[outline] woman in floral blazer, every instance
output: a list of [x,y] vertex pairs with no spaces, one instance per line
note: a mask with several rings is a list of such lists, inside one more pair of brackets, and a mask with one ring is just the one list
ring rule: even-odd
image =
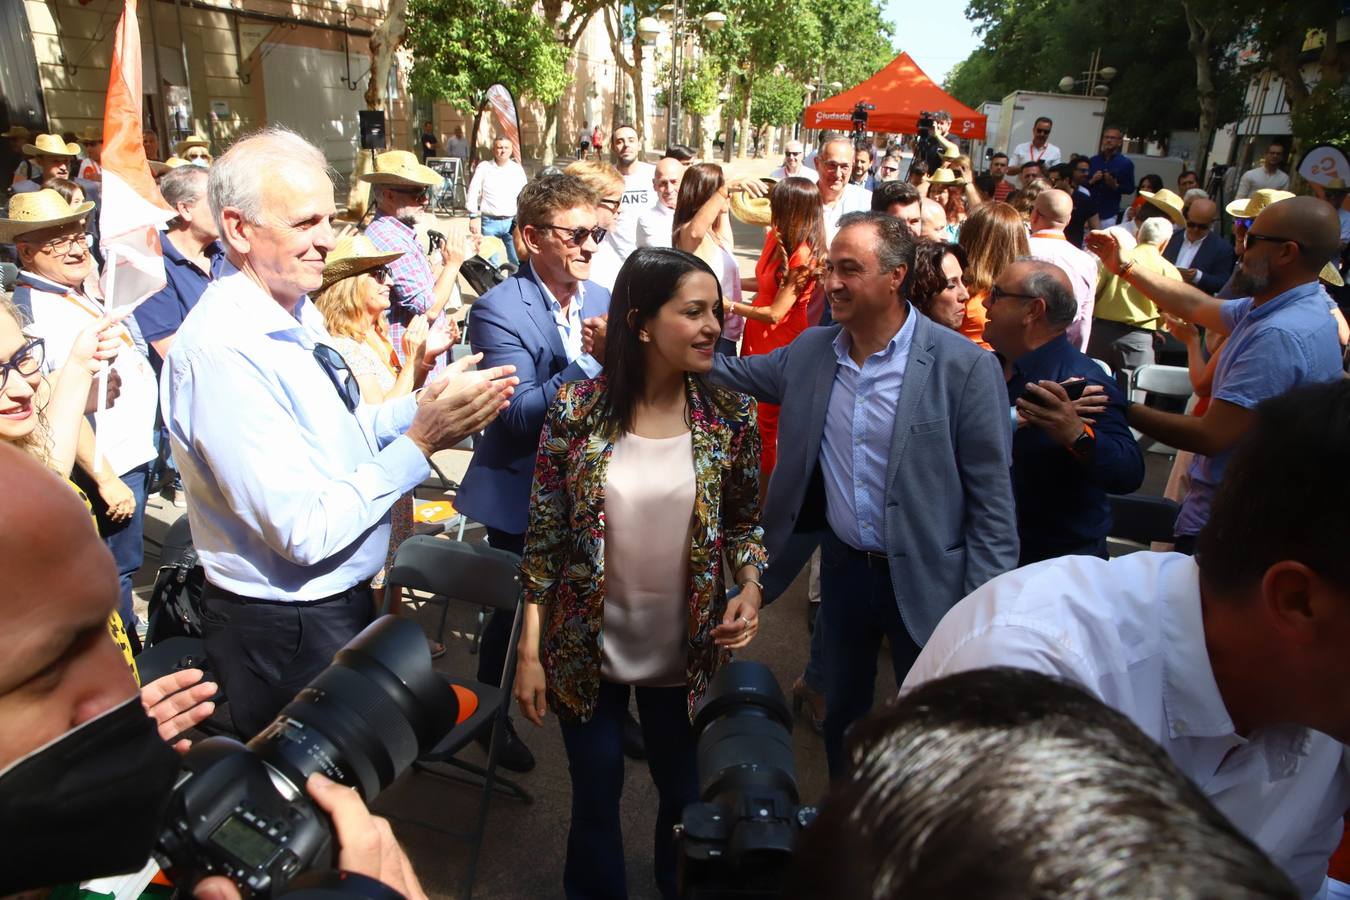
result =
[[[620,726],[634,688],[650,766],[660,797],[655,844],[657,881],[664,896],[675,896],[672,830],[685,805],[698,799],[692,712],[718,667],[757,633],[764,554],[758,504],[759,438],[754,400],[704,383],[721,330],[722,300],[717,280],[708,265],[690,254],[666,248],[641,248],[629,256],[616,281],[608,318],[604,376],[565,385],[550,410],[541,436],[522,569],[525,614],[514,693],[525,717],[538,725],[550,705],[559,715],[572,778],[573,802],[564,885],[568,897],[626,897],[619,803],[624,774]],[[728,602],[725,565],[729,566],[741,591]]]

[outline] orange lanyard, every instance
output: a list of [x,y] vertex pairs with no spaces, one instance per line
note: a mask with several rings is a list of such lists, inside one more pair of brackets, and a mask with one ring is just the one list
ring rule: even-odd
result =
[[[84,303],[76,293],[67,291],[62,298],[97,320],[103,318],[105,314],[101,308],[96,307],[92,308]],[[119,325],[120,331],[119,338],[129,347],[134,347],[134,343],[127,328]],[[25,283],[21,284],[35,290],[43,290],[41,287]],[[43,292],[50,293],[48,290]]]
[[386,336],[378,331],[373,332],[379,344],[372,344],[370,330],[366,335],[365,343],[375,351],[377,357],[381,358],[387,368],[396,378],[402,372],[402,366],[392,344]]

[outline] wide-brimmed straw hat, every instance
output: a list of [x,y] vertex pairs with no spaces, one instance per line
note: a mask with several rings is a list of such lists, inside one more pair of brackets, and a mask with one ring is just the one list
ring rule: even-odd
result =
[[17,138],[26,139],[31,136],[31,132],[25,127],[21,125],[13,125],[1,134],[0,132],[0,138]]
[[9,202],[9,218],[0,218],[0,242],[8,243],[22,235],[79,220],[85,217],[95,206],[94,201],[85,201],[73,207],[56,191],[50,188],[36,191],[17,194]]
[[1254,218],[1267,207],[1275,203],[1292,198],[1294,194],[1288,191],[1269,189],[1260,189],[1253,192],[1248,198],[1234,201],[1226,205],[1225,209],[1228,214],[1236,218]]
[[210,145],[207,139],[195,135],[184,139],[175,144],[173,150],[175,156],[184,157],[188,149],[198,147],[209,150]]
[[1328,262],[1319,273],[1319,278],[1335,288],[1343,287],[1345,283],[1343,278],[1333,263]]
[[360,180],[373,184],[390,184],[429,187],[439,187],[444,177],[432,169],[419,163],[412,152],[401,150],[384,152],[375,158],[375,170],[359,175]]
[[77,136],[80,143],[103,143],[103,138],[102,128],[97,126],[88,126],[80,131]]
[[76,144],[67,144],[60,135],[52,134],[39,134],[32,143],[26,143],[23,148],[26,155],[31,156],[43,155],[77,157],[82,149]]
[[190,164],[188,161],[177,156],[170,156],[168,159],[162,162],[155,160],[147,160],[152,173],[156,176],[162,175],[176,168]]
[[[771,203],[768,195],[761,197],[754,197],[743,191],[738,190],[731,193],[729,199],[730,211],[737,219],[746,224],[758,226],[768,226],[772,223]],[[777,179],[765,177],[760,180],[771,186],[777,183]]]
[[320,290],[325,289],[337,281],[386,265],[402,256],[402,251],[384,253],[378,250],[370,239],[362,234],[354,234],[339,239],[333,249],[327,254]]
[[966,182],[963,178],[960,178],[953,170],[943,167],[938,169],[929,176],[929,184],[947,187],[954,186],[964,186]]
[[1157,192],[1139,191],[1139,196],[1143,197],[1146,202],[1165,212],[1170,220],[1176,225],[1180,227],[1185,225],[1185,219],[1183,210],[1184,204],[1182,198],[1169,189],[1163,188]]

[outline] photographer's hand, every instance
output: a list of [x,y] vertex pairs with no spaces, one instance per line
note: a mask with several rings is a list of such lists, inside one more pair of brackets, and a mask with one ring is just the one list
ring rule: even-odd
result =
[[217,694],[218,686],[213,682],[202,680],[204,672],[193,667],[163,676],[143,686],[141,690],[142,704],[148,715],[156,721],[160,737],[180,753],[186,752],[190,745],[188,739],[174,741],[179,736],[214,714],[215,705],[211,698]]
[[426,896],[405,853],[399,845],[387,820],[371,814],[358,793],[315,772],[309,777],[306,787],[318,806],[332,818],[339,850],[338,867],[341,871],[360,874],[378,880],[411,900],[425,900]]

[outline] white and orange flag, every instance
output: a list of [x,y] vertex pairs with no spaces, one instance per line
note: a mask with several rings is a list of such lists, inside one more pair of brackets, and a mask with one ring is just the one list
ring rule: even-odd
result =
[[136,305],[165,286],[166,278],[158,227],[174,216],[155,184],[143,147],[142,62],[136,0],[124,0],[123,12],[116,31],[104,119],[103,181],[99,218],[101,248],[107,264],[100,284],[108,310]]

